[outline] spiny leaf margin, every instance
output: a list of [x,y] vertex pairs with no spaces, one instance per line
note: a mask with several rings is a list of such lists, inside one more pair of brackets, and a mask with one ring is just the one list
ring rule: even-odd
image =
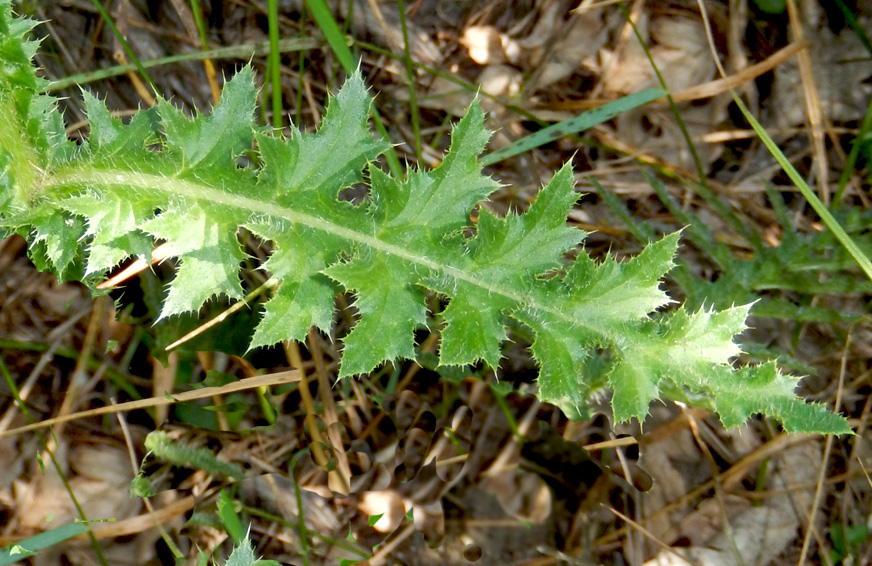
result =
[[[610,259],[598,265],[579,247],[585,233],[566,227],[565,216],[577,198],[568,167],[558,172],[527,213],[499,219],[483,211],[476,230],[467,215],[499,185],[484,174],[478,158],[488,139],[482,110],[474,103],[452,133],[451,146],[441,165],[432,171],[416,170],[397,180],[372,165],[387,146],[373,138],[366,122],[371,102],[359,72],[329,102],[321,129],[312,135],[293,130],[290,138],[266,135],[254,122],[255,87],[250,67],[244,67],[226,85],[221,101],[208,116],[185,117],[166,101],[127,125],[110,120],[101,101],[85,97],[93,131],[91,141],[76,149],[57,133],[60,119],[54,100],[38,93],[39,81],[21,77],[22,61],[29,66],[35,46],[24,37],[32,25],[10,18],[10,0],[0,0],[0,47],[12,46],[13,73],[0,74],[0,105],[11,112],[12,135],[24,141],[0,148],[0,226],[28,234],[46,252],[49,266],[61,274],[82,260],[90,273],[100,273],[128,256],[143,254],[143,235],[166,240],[180,262],[160,317],[196,311],[218,294],[238,300],[242,295],[238,271],[245,258],[236,236],[241,227],[270,241],[274,251],[264,266],[281,282],[275,297],[264,306],[264,327],[257,330],[251,344],[258,347],[283,339],[300,339],[312,324],[326,331],[334,293],[343,289],[356,292],[360,321],[345,339],[340,377],[369,372],[385,360],[415,357],[414,331],[426,323],[425,288],[445,297],[442,364],[461,365],[483,361],[496,370],[509,317],[531,329],[532,352],[540,366],[540,397],[575,415],[585,414],[585,368],[594,347],[611,351],[615,417],[644,419],[651,401],[662,395],[687,399],[719,410],[726,425],[735,425],[759,411],[782,419],[787,429],[846,434],[846,421],[794,396],[795,380],[780,374],[773,364],[735,370],[730,363],[739,352],[731,337],[743,330],[748,307],[688,314],[680,308],[666,317],[655,313],[672,301],[659,287],[678,246],[677,233],[648,245],[639,256],[623,264]],[[369,202],[356,206],[337,198],[341,190],[368,180]],[[255,147],[260,166],[239,167],[240,156]],[[577,250],[577,259],[567,265],[562,256]],[[97,222],[112,229],[106,237]],[[118,206],[125,198],[137,206]]]

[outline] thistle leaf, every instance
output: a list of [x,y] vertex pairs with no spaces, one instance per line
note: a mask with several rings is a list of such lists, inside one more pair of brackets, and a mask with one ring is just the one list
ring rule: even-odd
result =
[[518,308],[518,303],[505,295],[494,293],[487,285],[511,290],[512,294],[521,297],[526,290],[540,282],[540,275],[561,266],[563,254],[577,246],[586,235],[583,231],[567,227],[565,217],[577,199],[573,185],[571,168],[563,167],[540,193],[528,212],[522,215],[512,214],[501,220],[485,210],[480,214],[476,236],[468,242],[458,242],[459,246],[466,246],[469,251],[462,256],[464,263],[457,266],[485,284],[476,284],[456,278],[435,277],[423,280],[426,286],[453,299],[442,314],[447,324],[442,336],[440,363],[444,365],[463,365],[482,360],[495,370],[498,365],[501,343],[506,340],[505,317],[510,311]]
[[326,273],[349,290],[354,290],[357,296],[356,305],[360,317],[353,330],[345,337],[343,356],[339,378],[370,372],[383,361],[400,358],[415,359],[413,332],[416,326],[426,324],[426,311],[423,292],[407,283],[410,273],[414,273],[414,268],[401,260],[364,249],[350,262],[336,264],[327,269]]
[[213,206],[207,209],[199,204],[184,206],[177,203],[174,207],[144,223],[142,230],[170,243],[172,254],[181,258],[175,279],[171,283],[169,292],[161,312],[160,318],[197,310],[210,298],[222,295],[232,299],[241,299],[243,295],[238,273],[244,257],[236,235],[238,224],[227,218],[230,214],[221,206]]
[[280,203],[296,207],[301,196],[319,196],[326,202],[335,201],[338,191],[360,181],[364,166],[386,150],[389,146],[383,141],[374,139],[366,125],[371,102],[361,75],[357,73],[350,77],[338,94],[330,99],[324,119],[316,134],[301,133],[296,127],[292,127],[291,139],[281,140],[262,135],[258,136],[258,146],[266,164],[260,174],[261,184],[272,188]]
[[614,417],[617,422],[621,422],[636,418],[642,422],[647,415],[650,403],[659,397],[659,375],[655,370],[656,364],[635,364],[625,360],[626,363],[617,364],[609,376],[609,381],[614,391],[613,402]]
[[137,229],[143,220],[152,214],[152,203],[135,198],[123,199],[113,193],[102,196],[76,196],[66,199],[63,203],[64,209],[82,218],[86,218],[88,227],[83,236],[90,240],[86,275],[103,272],[118,265],[121,261],[130,256],[145,258],[149,256],[153,245],[150,237]]
[[[367,124],[371,101],[360,72],[353,74],[328,105],[321,127],[312,134],[293,128],[288,139],[255,124],[256,89],[251,67],[243,67],[225,86],[219,103],[209,113],[187,116],[164,99],[124,124],[110,115],[103,102],[83,92],[91,137],[79,146],[67,141],[55,99],[39,94],[42,84],[30,64],[37,43],[25,39],[34,23],[11,18],[10,0],[0,0],[0,108],[7,122],[0,129],[0,227],[28,235],[34,261],[60,275],[93,278],[130,257],[145,257],[157,241],[165,241],[177,261],[158,319],[177,321],[218,297],[240,301],[245,293],[239,273],[243,263],[254,263],[240,244],[240,234],[255,234],[267,259],[256,266],[270,274],[272,294],[260,307],[262,316],[250,339],[250,349],[304,337],[311,327],[331,332],[336,292],[352,292],[358,321],[343,339],[340,378],[369,372],[385,361],[416,358],[415,331],[428,326],[442,325],[439,364],[453,366],[482,362],[497,371],[509,323],[526,325],[532,336],[531,352],[540,369],[539,396],[576,418],[585,414],[590,390],[608,380],[614,390],[613,406],[617,419],[645,418],[650,402],[663,395],[718,410],[727,426],[739,424],[758,411],[781,419],[789,430],[846,432],[846,421],[794,396],[794,379],[780,374],[773,364],[736,370],[731,363],[740,350],[732,338],[744,329],[749,306],[689,313],[680,307],[669,314],[657,312],[672,303],[660,282],[673,265],[680,234],[671,234],[646,246],[639,255],[623,263],[609,257],[598,264],[580,248],[585,232],[566,225],[566,216],[577,200],[570,167],[561,168],[525,213],[498,217],[479,205],[500,186],[483,172],[479,157],[489,138],[481,108],[475,102],[453,130],[449,150],[437,168],[412,170],[400,179],[380,170],[376,161],[389,145],[374,138]],[[363,186],[368,192],[360,205],[340,199],[342,190]],[[433,325],[426,306],[428,290],[444,301]],[[478,207],[477,223],[469,218]]]
[[392,188],[390,184],[373,186],[373,190],[391,188],[390,194],[384,195],[374,194],[373,200],[382,210],[375,213],[381,218],[380,232],[386,240],[421,243],[435,245],[442,238],[469,225],[469,214],[474,206],[497,189],[499,185],[490,178],[481,175],[482,167],[477,159],[491,135],[483,126],[484,115],[479,105],[475,101],[466,114],[452,131],[452,141],[448,152],[440,165],[432,171],[412,171],[406,181],[393,182],[398,186]]
[[[225,179],[234,179],[238,171],[236,160],[245,150],[250,149],[253,137],[256,91],[251,66],[245,66],[225,85],[219,103],[209,116],[199,116],[189,119],[169,102],[161,99],[157,105],[165,135],[163,152],[175,166],[174,176],[181,178],[190,178],[202,181],[204,174],[209,173],[209,184],[216,184]],[[230,185],[225,190],[234,191],[237,187]]]
[[577,319],[609,326],[619,326],[629,320],[642,321],[652,312],[673,302],[660,287],[661,279],[674,265],[673,260],[679,241],[680,233],[673,233],[656,242],[651,243],[637,256],[622,264],[611,257],[607,258],[598,266],[585,253],[579,255],[563,282],[564,286],[573,299]]
[[728,427],[741,425],[755,413],[765,414],[780,420],[787,432],[799,432],[814,431],[826,434],[853,434],[849,425],[842,417],[831,412],[823,404],[797,402],[794,392],[797,383],[797,379],[781,374],[773,361],[758,366],[742,368],[733,372],[729,367],[721,366],[707,379],[713,385],[713,407],[719,414],[724,425]]
[[275,242],[272,253],[262,267],[281,283],[272,298],[264,305],[263,317],[252,338],[250,348],[273,345],[284,340],[304,340],[310,327],[315,327],[326,333],[330,333],[333,317],[333,300],[337,292],[337,286],[325,275],[321,273],[331,262],[331,250],[333,255],[344,247],[343,240],[314,230],[285,222],[273,223],[265,220],[246,224],[247,228],[262,239]]

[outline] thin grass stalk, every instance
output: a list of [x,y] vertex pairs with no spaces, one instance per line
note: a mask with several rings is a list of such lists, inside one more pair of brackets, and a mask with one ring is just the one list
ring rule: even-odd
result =
[[420,126],[420,121],[416,97],[416,85],[414,69],[412,63],[405,9],[405,5],[403,0],[398,0],[398,7],[404,43],[404,60],[408,84],[409,94],[409,101],[411,120],[414,138],[414,149],[416,160],[419,164],[423,164],[423,157]]
[[[349,75],[355,72],[359,66],[352,54],[345,39],[324,0],[306,0],[306,4],[326,38],[328,43],[345,70]],[[391,174],[398,178],[402,176],[400,162],[395,150],[392,145],[385,155]],[[382,120],[374,104],[371,109],[373,123],[383,138],[390,143],[390,138]]]
[[629,14],[624,4],[620,4],[624,16],[633,29],[635,35],[648,59],[661,87],[666,93],[666,98],[671,111],[674,116],[691,154],[697,171],[699,183],[691,185],[695,191],[707,201],[731,226],[737,233],[742,235],[755,250],[761,251],[763,247],[762,241],[758,235],[747,230],[744,223],[716,196],[712,192],[707,183],[707,176],[698,153],[678,107],[672,96],[671,92],[653,58],[641,34]]
[[154,83],[144,67],[124,37],[117,28],[113,20],[103,6],[100,0],[91,0],[93,5],[124,49],[126,54],[137,70],[143,77],[148,85],[151,89],[153,94],[158,95],[159,93]]
[[[101,566],[109,566],[98,541],[91,528],[86,515],[72,489],[68,479],[65,474],[53,451],[49,449],[48,441],[42,431],[36,430],[40,445],[48,455],[82,522],[87,527],[87,534],[92,548]],[[0,369],[16,404],[31,424],[37,420],[32,416],[26,404],[21,399],[17,386],[1,356],[0,359]],[[58,444],[56,437],[53,437],[54,443]],[[40,467],[44,467],[41,460]]]
[[[823,222],[833,233],[836,238],[854,259],[868,278],[872,281],[872,262],[849,235],[820,200],[809,187],[802,177],[746,106],[731,85],[730,93],[735,103],[769,151]],[[717,55],[710,24],[704,2],[698,2],[705,25],[706,34],[713,58],[722,76],[726,78],[726,73]]]
[[[271,44],[267,41],[237,45],[192,52],[146,60],[140,62],[144,69],[183,62],[210,59],[249,59],[255,56],[269,54]],[[63,89],[103,80],[117,76],[123,75],[137,69],[133,63],[126,63],[91,72],[73,75],[50,82],[44,90],[45,94],[56,92]],[[317,48],[323,44],[316,38],[287,38],[279,41],[279,51],[284,52],[304,51]]]
[[283,112],[282,103],[281,80],[279,41],[278,18],[278,0],[268,0],[268,24],[270,47],[269,64],[271,76],[271,87],[272,121],[273,127],[278,130],[283,127],[283,122],[282,118]]

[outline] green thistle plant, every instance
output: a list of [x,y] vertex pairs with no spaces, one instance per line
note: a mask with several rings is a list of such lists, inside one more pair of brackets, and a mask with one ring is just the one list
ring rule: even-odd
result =
[[[666,315],[657,312],[673,302],[659,286],[672,266],[679,240],[677,232],[651,244],[626,264],[609,258],[598,265],[583,250],[567,265],[563,255],[580,247],[586,233],[566,225],[566,216],[577,200],[570,167],[558,171],[527,212],[499,218],[483,209],[474,227],[469,212],[498,188],[497,182],[483,174],[479,158],[489,138],[477,103],[454,128],[450,148],[439,167],[394,177],[374,165],[388,145],[373,138],[367,123],[371,102],[360,73],[353,74],[332,100],[317,134],[293,131],[289,138],[273,136],[255,123],[256,90],[251,67],[243,67],[225,86],[220,102],[208,116],[186,117],[165,99],[123,124],[96,98],[84,92],[91,137],[78,146],[66,138],[60,113],[30,64],[38,44],[25,38],[36,23],[11,16],[10,0],[0,0],[0,108],[6,121],[0,132],[0,228],[26,236],[34,263],[64,278],[78,278],[93,286],[127,257],[148,257],[156,239],[166,241],[179,263],[160,312],[160,320],[195,312],[217,297],[241,301],[240,264],[247,258],[236,236],[242,227],[273,246],[264,268],[279,282],[251,338],[250,348],[303,339],[311,326],[330,333],[336,292],[354,292],[359,319],[343,341],[340,378],[368,373],[384,361],[415,358],[414,329],[427,324],[426,292],[446,298],[438,363],[447,367],[481,362],[496,370],[509,321],[525,325],[533,337],[531,352],[539,366],[539,398],[559,406],[571,417],[584,416],[591,384],[583,378],[597,348],[609,351],[608,383],[614,389],[613,406],[616,420],[644,419],[653,400],[666,397],[716,410],[726,426],[737,426],[757,412],[778,418],[788,431],[851,432],[844,419],[794,396],[795,379],[781,374],[774,363],[736,369],[731,362],[741,351],[732,338],[744,330],[749,304],[720,311],[676,309]],[[356,183],[366,183],[370,199],[359,206],[337,199],[339,191]],[[237,157],[254,148],[259,164],[240,168]]]

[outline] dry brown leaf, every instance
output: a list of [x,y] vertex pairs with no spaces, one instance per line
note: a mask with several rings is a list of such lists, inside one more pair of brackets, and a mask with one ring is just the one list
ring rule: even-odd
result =
[[[121,448],[103,445],[79,446],[72,449],[69,457],[71,478],[69,483],[88,520],[114,519],[119,520],[135,515],[139,511],[141,500],[129,497],[128,488],[133,475],[127,452]],[[47,466],[44,474],[36,474],[30,483],[16,482],[17,519],[22,528],[34,530],[42,530],[70,523],[76,518],[70,497],[55,470]]]
[[518,474],[514,469],[490,477],[482,487],[487,491],[496,495],[504,511],[509,515],[524,521],[540,523],[546,520],[551,513],[552,503],[552,496],[550,490],[539,477],[531,473]]
[[[813,486],[816,480],[817,465],[821,463],[821,450],[817,443],[807,442],[792,447],[781,453],[781,463],[778,471],[770,475],[773,479],[769,490],[774,491],[785,490],[782,494],[764,499],[762,506],[752,507],[730,520],[731,534],[723,530],[702,546],[672,549],[645,563],[645,566],[686,566],[688,562],[677,555],[684,555],[688,560],[700,566],[766,566],[782,553],[795,538],[802,523],[795,502],[797,496],[802,505],[807,505],[812,499],[813,487],[797,488],[792,486]],[[737,549],[740,556],[735,555],[733,548]]]
[[707,469],[702,457],[695,445],[689,430],[685,429],[678,433],[646,447],[642,453],[638,464],[653,477],[653,488],[642,495],[645,516],[652,517],[646,524],[649,530],[656,536],[661,537],[671,529],[687,512],[686,506],[678,506],[668,514],[660,514],[653,518],[654,513],[666,505],[679,499],[687,493],[689,487],[697,484],[698,477],[689,477],[687,471],[694,468],[702,472]]
[[561,36],[550,49],[539,49],[531,53],[530,59],[533,64],[543,66],[536,79],[535,89],[541,89],[566,78],[586,68],[594,68],[596,54],[604,46],[608,36],[608,30],[603,21],[599,10],[586,12],[581,15],[574,15],[561,32]]
[[689,542],[691,546],[701,546],[724,530],[724,511],[726,511],[726,516],[730,520],[749,508],[751,503],[745,498],[728,494],[724,498],[723,509],[720,502],[713,498],[704,500],[695,510],[684,518],[662,537],[663,541],[670,544],[679,539],[683,539]]
[[[646,27],[651,37],[650,54],[670,90],[674,92],[712,80],[715,72],[715,66],[708,52],[704,27],[699,20],[682,17],[660,17],[655,19]],[[609,50],[601,50],[600,54],[604,92],[613,96],[624,95],[650,88],[659,87],[659,82],[644,51],[634,36],[619,56],[619,61],[613,61],[615,54]],[[646,25],[641,21],[636,25],[641,28]]]
[[[825,25],[812,35],[811,51],[814,79],[824,114],[832,121],[846,121],[857,120],[865,114],[869,100],[872,99],[872,85],[867,81],[872,73],[868,60],[868,54],[853,31],[846,27],[836,36]],[[804,96],[797,59],[793,58],[776,67],[771,104],[773,118],[780,129],[805,123],[805,107]],[[859,21],[860,27],[869,30],[872,20]]]
[[[670,109],[651,107],[642,107],[621,114],[617,120],[617,137],[634,148],[668,163],[690,170],[694,168],[694,160],[685,138]],[[703,106],[681,105],[681,115],[699,156],[704,165],[710,164],[720,155],[723,145],[702,143],[699,140],[716,129],[727,117],[729,97],[721,95]]]
[[515,41],[492,26],[486,25],[470,26],[465,29],[459,42],[467,48],[470,59],[480,65],[493,65],[507,62],[517,63],[520,55],[520,46]]

